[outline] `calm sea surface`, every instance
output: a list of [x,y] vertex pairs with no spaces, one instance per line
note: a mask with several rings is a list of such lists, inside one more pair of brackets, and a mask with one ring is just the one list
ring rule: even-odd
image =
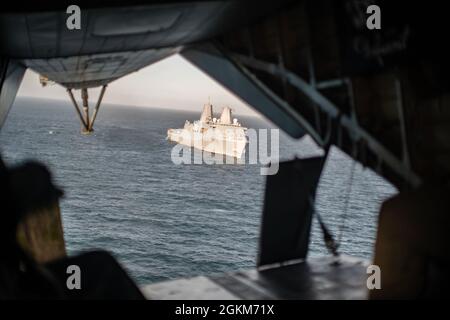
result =
[[[73,107],[66,101],[18,98],[0,132],[0,150],[7,165],[17,164],[27,159],[37,159],[48,165],[54,175],[55,182],[65,190],[65,197],[61,203],[66,243],[70,255],[99,247],[111,251],[138,283],[143,284],[174,278],[254,267],[256,254],[265,178],[259,174],[260,165],[173,165],[170,156],[173,145],[165,140],[167,128],[183,127],[185,120],[199,119],[199,113],[158,109],[111,105],[103,105],[99,113],[93,134],[87,137],[79,133],[79,122]],[[318,189],[317,208],[333,233],[338,234],[342,224],[347,194],[349,203],[343,231],[341,252],[365,258],[371,258],[375,237],[376,215],[382,201],[397,192],[393,187],[370,171],[355,165],[351,191],[347,193],[352,165],[351,159],[337,150],[333,150],[328,159]],[[282,133],[280,139],[280,153],[282,160],[320,154],[320,151],[308,137],[295,142]],[[327,254],[322,242],[320,232],[315,222],[310,249],[311,256]],[[266,128],[271,126],[261,118],[239,117],[244,126],[255,128]]]

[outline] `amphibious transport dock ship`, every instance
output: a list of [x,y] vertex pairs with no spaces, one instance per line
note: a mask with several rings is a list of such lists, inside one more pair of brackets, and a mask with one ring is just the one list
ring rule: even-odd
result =
[[232,121],[231,109],[228,107],[224,107],[219,119],[213,117],[213,107],[209,102],[204,105],[200,119],[192,123],[188,121],[185,122],[184,128],[178,129],[168,129],[167,135],[167,139],[174,142],[201,150],[213,153],[232,157],[240,159],[245,153],[245,148],[247,143],[246,134],[247,128],[241,126],[241,125],[235,117]]

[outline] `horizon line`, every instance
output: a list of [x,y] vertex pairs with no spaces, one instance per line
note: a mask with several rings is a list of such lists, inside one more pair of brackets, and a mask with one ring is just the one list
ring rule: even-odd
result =
[[[152,106],[148,105],[146,106],[142,105],[126,104],[110,102],[102,102],[102,104],[112,105],[117,106],[124,106],[140,108],[151,109],[155,109],[175,111],[182,111],[192,113],[197,113],[197,111],[192,109],[167,106],[168,107],[158,106]],[[62,101],[67,103],[72,104],[69,99],[56,98],[50,97],[41,97],[25,95],[17,95],[16,99],[22,99],[20,98],[31,99],[49,100],[56,101]],[[246,113],[234,112],[232,107],[233,114],[246,117],[252,117],[256,118],[267,119],[263,115],[256,110],[251,107],[249,107],[252,113]],[[198,113],[202,113],[202,107],[200,107]],[[229,105],[225,105],[229,107]]]

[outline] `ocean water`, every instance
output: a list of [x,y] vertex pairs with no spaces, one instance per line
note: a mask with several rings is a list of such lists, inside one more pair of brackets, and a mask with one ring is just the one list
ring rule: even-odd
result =
[[[93,249],[109,250],[140,285],[168,279],[249,268],[255,265],[264,191],[265,177],[259,174],[260,165],[174,165],[170,157],[173,144],[165,140],[167,128],[182,127],[185,121],[198,119],[200,113],[116,105],[103,105],[96,122],[94,134],[87,136],[81,135],[79,121],[69,101],[17,98],[0,133],[0,150],[3,158],[9,166],[30,159],[40,160],[47,165],[53,173],[55,182],[66,191],[61,206],[66,244],[70,255]],[[334,148],[329,156],[318,187],[316,207],[336,238],[342,229],[341,253],[370,259],[373,253],[378,211],[383,200],[395,194],[395,188],[369,170],[353,164],[351,158]],[[322,154],[309,137],[295,141],[281,133],[280,138],[280,157],[284,159]],[[310,256],[328,254],[323,244],[320,231],[314,222],[310,247]],[[273,126],[259,117],[238,117],[245,126],[253,128],[267,128]],[[349,186],[352,169],[354,171],[350,190]],[[348,207],[346,212],[345,205],[348,196]]]

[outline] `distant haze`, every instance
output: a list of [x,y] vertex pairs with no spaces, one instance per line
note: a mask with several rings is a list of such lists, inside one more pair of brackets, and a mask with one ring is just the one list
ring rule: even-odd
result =
[[[210,99],[216,113],[220,112],[223,106],[227,105],[231,107],[234,113],[245,115],[256,115],[257,113],[246,104],[179,55],[174,55],[117,80],[109,84],[103,102],[109,103],[147,107],[152,107],[188,110],[201,112],[203,104]],[[27,70],[18,95],[22,96],[70,100],[66,90],[61,85],[53,85],[42,87],[39,82],[39,76],[31,70]],[[94,105],[99,94],[100,88],[89,89],[89,95],[90,105]],[[75,90],[75,96],[80,101],[80,90]]]

